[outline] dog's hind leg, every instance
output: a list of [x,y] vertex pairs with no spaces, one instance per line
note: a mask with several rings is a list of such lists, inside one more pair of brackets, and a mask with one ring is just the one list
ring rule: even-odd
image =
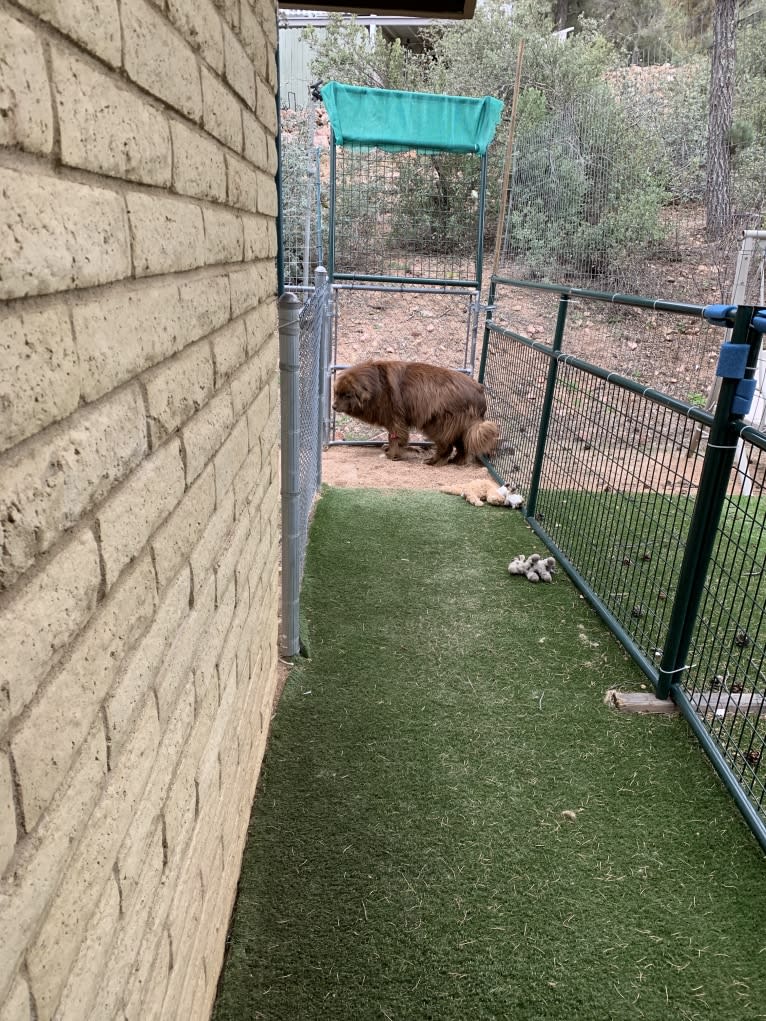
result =
[[435,448],[433,454],[426,460],[425,464],[436,466],[444,465],[448,462],[452,449],[452,444],[440,440],[435,442]]
[[397,460],[404,458],[404,451],[409,442],[409,432],[407,428],[397,422],[388,434],[388,444],[384,446],[385,455],[388,459]]

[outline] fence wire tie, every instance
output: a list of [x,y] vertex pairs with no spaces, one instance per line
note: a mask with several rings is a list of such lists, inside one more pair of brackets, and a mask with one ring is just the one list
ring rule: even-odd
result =
[[707,445],[707,449],[732,450],[736,450],[738,445],[717,445],[709,443]]
[[689,664],[670,670],[666,670],[662,668],[659,669],[659,673],[666,676],[670,676],[670,675],[693,669],[697,664]]

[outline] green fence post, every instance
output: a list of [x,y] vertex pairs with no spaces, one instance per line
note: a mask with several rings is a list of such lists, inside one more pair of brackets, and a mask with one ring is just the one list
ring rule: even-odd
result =
[[[686,668],[686,662],[707,574],[736,451],[736,435],[732,427],[732,406],[739,380],[723,378],[705,455],[699,486],[691,521],[658,675],[656,697],[667,700],[672,685],[680,672]],[[750,328],[754,307],[741,305],[737,310],[733,329],[729,343],[749,345],[748,378],[752,378],[760,346],[760,335]]]
[[[541,413],[536,449],[528,497],[525,507],[526,517],[534,518],[535,514],[540,479],[554,394],[558,368],[558,361],[557,357],[551,357],[549,366],[543,405]],[[569,293],[560,295],[556,326],[552,346],[553,351],[557,353],[561,351],[562,344],[570,298]]]
[[492,311],[495,303],[496,289],[496,281],[491,279],[487,302],[487,308],[485,318],[485,323],[478,377],[478,382],[483,383],[487,357],[490,331],[489,326],[492,316]]

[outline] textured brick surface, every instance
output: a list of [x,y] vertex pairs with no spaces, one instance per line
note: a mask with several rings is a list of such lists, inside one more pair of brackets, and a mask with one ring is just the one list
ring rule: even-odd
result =
[[129,76],[148,91],[191,119],[199,122],[202,114],[202,97],[198,63],[192,48],[168,23],[159,11],[143,0],[122,0],[121,8],[124,37],[124,66]]
[[[146,554],[114,589],[75,648],[69,661],[52,677],[11,739],[11,747],[19,783],[25,827],[28,831],[34,826],[67,772],[71,762],[88,732],[128,650],[151,622],[155,603],[155,580],[150,559]],[[38,736],[44,733],[47,739],[42,744]]]
[[195,50],[199,51],[206,61],[219,74],[223,72],[224,64],[224,52],[221,20],[211,0],[167,0],[167,8],[170,21],[179,31]]
[[184,472],[178,440],[171,440],[145,461],[98,512],[101,552],[108,586],[112,585],[125,565],[139,553],[154,532],[178,503],[184,491]]
[[130,252],[127,219],[122,198],[114,192],[49,177],[37,177],[0,167],[0,299],[21,297],[104,283],[126,277],[130,272]]
[[226,197],[226,168],[224,154],[218,144],[199,131],[194,131],[181,123],[174,121],[171,125],[173,145],[173,182],[174,190],[182,194],[225,203]]
[[207,1021],[215,992],[275,680],[277,603],[278,489],[275,275],[275,7],[261,0],[0,0],[0,200],[0,870],[6,881],[0,896],[0,1021],[100,1021],[104,1018]]
[[0,145],[17,146],[30,152],[45,154],[51,151],[53,140],[53,120],[48,79],[43,49],[36,35],[19,21],[0,11]]
[[201,341],[189,347],[176,358],[167,360],[158,367],[147,372],[143,378],[147,404],[147,417],[152,445],[156,446],[204,405],[211,396],[214,388],[214,364],[209,341]]
[[93,612],[100,583],[99,559],[95,539],[90,531],[83,531],[64,545],[48,563],[19,591],[12,591],[0,607],[0,634],[4,635],[0,648],[0,692],[7,700],[11,715],[16,715],[32,698],[42,678],[54,664],[63,648],[78,632]]
[[0,874],[1,876],[12,857],[15,848],[17,833],[13,793],[13,785],[9,757],[4,753],[0,751]]
[[141,193],[132,193],[126,198],[133,245],[133,256],[136,275],[143,276],[187,270],[204,264],[205,243],[201,209],[192,203],[181,200]]
[[109,396],[94,406],[83,408],[59,427],[34,438],[22,454],[11,451],[0,462],[0,530],[3,540],[0,549],[0,589],[8,587],[29,568],[40,554],[45,552],[144,457],[147,449],[144,409],[139,388],[134,385]]
[[0,451],[37,432],[52,422],[64,417],[77,407],[80,394],[79,367],[69,319],[65,308],[60,307],[40,311],[0,316]]
[[203,66],[201,72],[203,103],[203,123],[206,130],[226,145],[240,152],[243,144],[241,105],[235,94],[216,76]]
[[134,93],[117,85],[110,75],[99,72],[91,66],[67,53],[54,50],[52,60],[55,96],[61,139],[61,158],[65,164],[116,177],[125,178],[157,186],[169,186],[171,178],[171,157],[170,134],[167,118],[155,108]]
[[94,54],[112,66],[119,67],[121,59],[121,36],[118,0],[19,0],[20,5],[50,23],[77,42],[82,44],[86,51]]

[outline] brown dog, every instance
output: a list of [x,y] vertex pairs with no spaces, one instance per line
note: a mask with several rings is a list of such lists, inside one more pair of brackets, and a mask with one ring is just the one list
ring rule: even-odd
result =
[[410,430],[419,430],[435,444],[435,451],[426,463],[434,465],[446,464],[455,448],[454,463],[459,464],[479,455],[493,453],[500,432],[494,422],[485,421],[486,401],[482,386],[464,373],[426,363],[391,360],[359,363],[339,373],[335,385],[334,410],[388,430],[389,440],[386,457],[399,460],[409,440]]

